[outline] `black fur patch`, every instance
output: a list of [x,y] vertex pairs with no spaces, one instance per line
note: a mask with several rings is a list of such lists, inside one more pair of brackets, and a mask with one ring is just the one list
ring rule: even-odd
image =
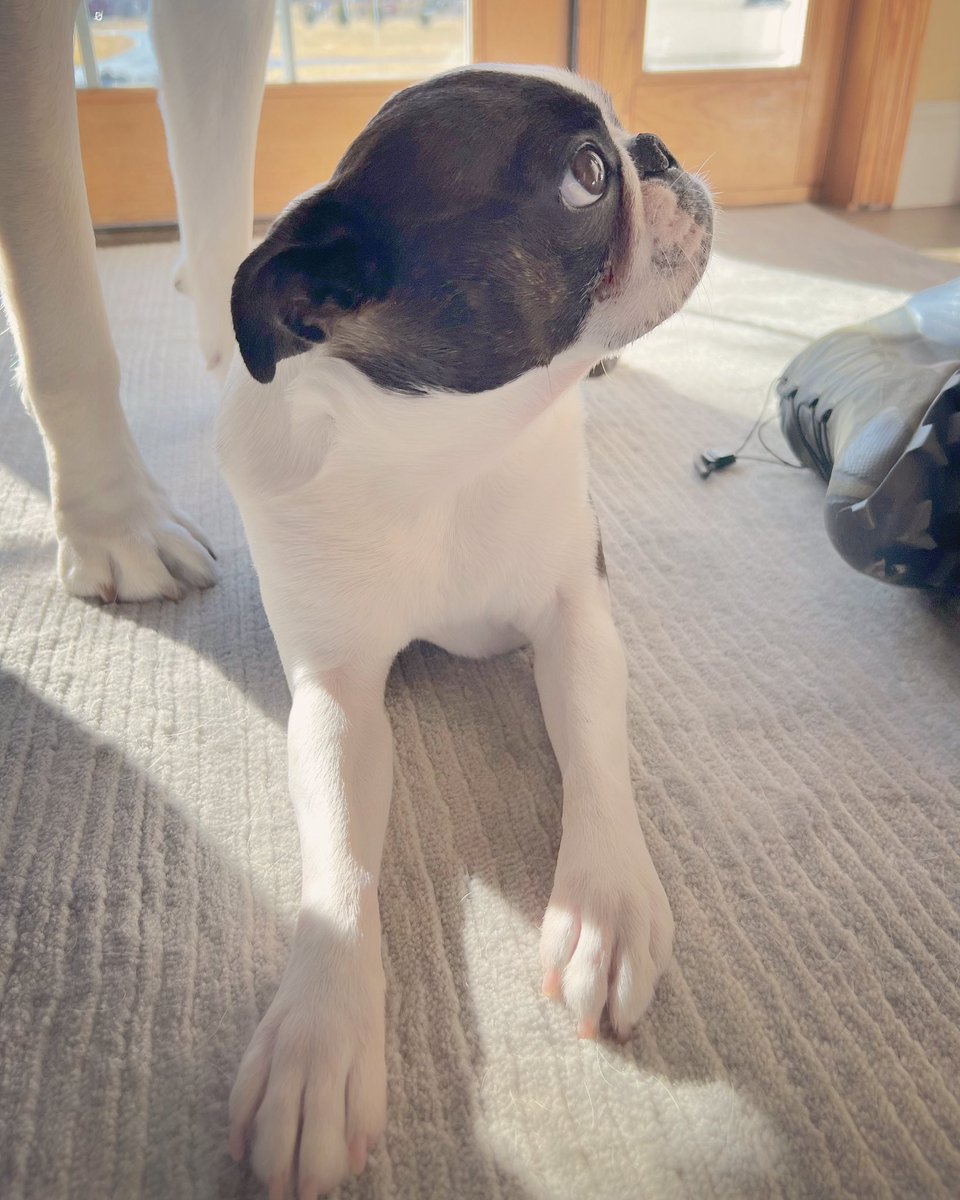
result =
[[[576,339],[619,231],[621,185],[619,159],[600,110],[592,101],[554,81],[479,69],[445,74],[399,93],[383,107],[344,155],[329,185],[303,198],[284,214],[238,272],[233,291],[234,324],[243,359],[257,380],[272,380],[277,361],[322,340],[384,388],[412,394],[430,389],[471,393],[499,387],[532,368],[546,364]],[[594,204],[573,211],[560,200],[560,186],[573,153],[587,141],[597,148],[607,167],[608,191]],[[644,152],[661,162],[660,150],[648,145]]]

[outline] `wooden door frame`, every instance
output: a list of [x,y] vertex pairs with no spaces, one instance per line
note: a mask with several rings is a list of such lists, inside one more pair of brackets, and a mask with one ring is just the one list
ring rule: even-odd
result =
[[[170,224],[176,220],[175,198],[156,92],[153,88],[78,89],[77,100],[81,147],[92,219],[96,227]],[[273,217],[296,195],[326,178],[345,148],[384,101],[411,81],[268,85],[265,90],[258,140],[255,176],[255,211],[258,217]],[[570,46],[570,0],[471,0],[473,61],[512,61],[567,66]],[[336,122],[329,119],[335,109]]]
[[[889,207],[894,200],[914,96],[930,0],[810,0],[803,58],[799,67],[773,70],[725,70],[709,73],[714,86],[729,85],[731,96],[765,81],[807,81],[814,99],[804,107],[791,187],[759,191],[751,187],[724,189],[723,205],[792,201],[812,199],[847,208]],[[693,80],[701,72],[642,72],[646,0],[578,0],[574,64],[580,72],[598,79],[607,89],[624,118],[628,120],[638,79],[653,90]]]
[[930,0],[858,0],[850,14],[843,74],[839,89],[837,110],[819,194],[823,202],[851,209],[891,207],[895,198],[917,86],[919,68],[930,9]]

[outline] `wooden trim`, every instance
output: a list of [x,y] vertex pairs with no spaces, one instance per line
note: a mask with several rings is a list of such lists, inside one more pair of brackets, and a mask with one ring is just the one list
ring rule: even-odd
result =
[[570,0],[471,0],[472,56],[474,62],[513,62],[559,66],[569,66],[570,32]]
[[705,81],[729,83],[735,85],[759,82],[776,82],[806,80],[810,74],[810,69],[802,64],[794,67],[780,68],[718,68],[710,71],[690,69],[670,71],[641,72],[642,79],[635,80],[635,84],[641,84],[645,89],[680,84],[695,86]]
[[861,0],[853,6],[848,32],[847,49],[834,126],[827,153],[820,196],[826,202],[850,209],[891,206],[895,197],[916,87],[920,59],[931,0]]
[[627,3],[622,0],[579,0],[576,36],[576,66],[579,73],[600,82],[607,90],[621,119],[628,120],[634,84],[642,72],[646,0]]
[[851,7],[855,0],[810,0],[802,65],[809,71],[807,95],[803,115],[795,178],[798,185],[818,186],[823,177],[844,62]]
[[[77,92],[78,120],[89,204],[94,224],[100,227],[175,222],[175,200],[162,122],[154,89],[83,89]],[[265,92],[259,133],[255,177],[255,212],[262,217],[274,216],[296,195],[328,177],[346,147],[385,100],[408,83],[392,80],[350,83],[268,85]],[[569,58],[569,0],[472,0],[474,61],[514,61],[566,66]]]

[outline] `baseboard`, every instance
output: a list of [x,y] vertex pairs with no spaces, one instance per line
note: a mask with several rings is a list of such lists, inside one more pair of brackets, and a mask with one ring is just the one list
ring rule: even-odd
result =
[[918,102],[915,106],[909,128],[894,208],[921,208],[960,204],[960,100]]

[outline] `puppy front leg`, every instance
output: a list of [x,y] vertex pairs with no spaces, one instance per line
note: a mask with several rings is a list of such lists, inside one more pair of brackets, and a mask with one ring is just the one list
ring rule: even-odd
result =
[[155,0],[151,7],[151,32],[161,76],[160,98],[175,186],[183,252],[175,284],[193,297],[201,350],[208,368],[224,378],[232,354],[234,340],[230,309],[231,287],[236,270],[251,248],[253,229],[253,176],[257,134],[274,13],[273,0]]
[[553,890],[542,926],[541,943],[545,994],[563,997],[577,1018],[580,1036],[594,1037],[605,1004],[617,1037],[625,1038],[650,1002],[657,980],[670,960],[674,925],[668,901],[651,859],[638,820],[630,776],[626,719],[626,667],[622,647],[611,617],[605,582],[594,577],[572,592],[560,593],[533,636],[536,680],[545,721],[563,776],[563,828]]
[[252,1165],[274,1198],[295,1189],[300,1200],[311,1200],[335,1187],[348,1170],[359,1172],[385,1124],[384,980],[381,957],[377,888],[392,785],[393,756],[391,732],[383,701],[386,666],[375,672],[338,671],[296,677],[288,732],[290,788],[300,831],[302,859],[302,899],[291,955],[277,992],[244,1057],[230,1098],[231,1152],[238,1159],[249,1136]]

